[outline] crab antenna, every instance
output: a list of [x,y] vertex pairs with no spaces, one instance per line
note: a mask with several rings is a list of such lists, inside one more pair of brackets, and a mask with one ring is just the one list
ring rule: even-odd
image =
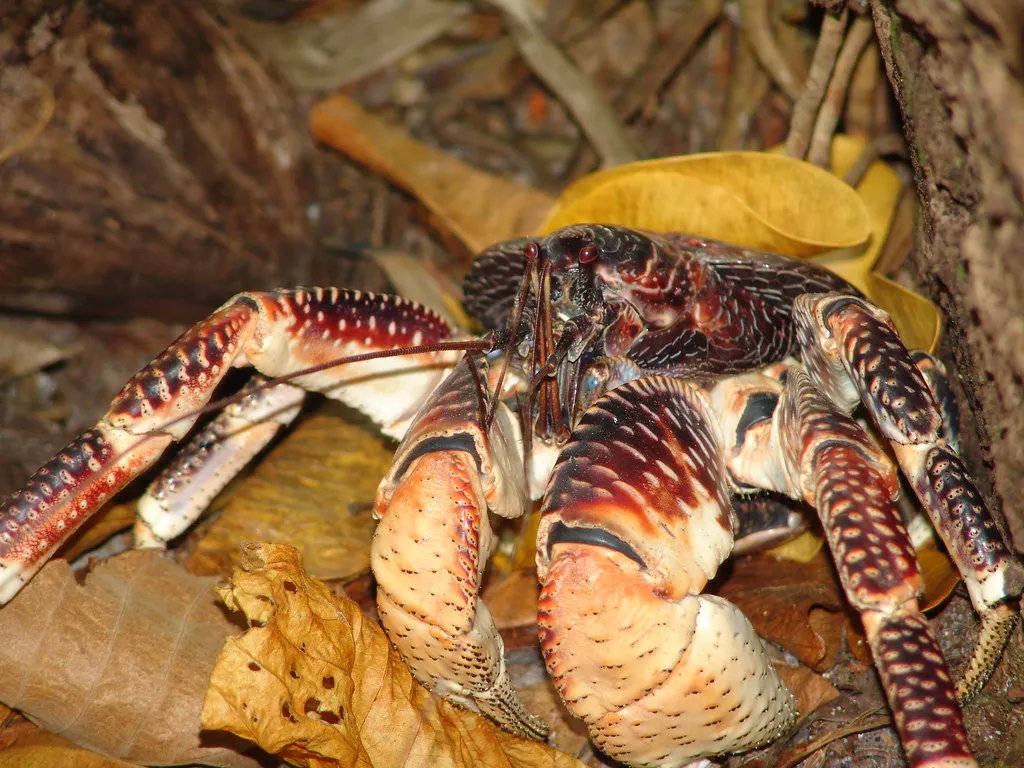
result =
[[468,351],[487,352],[492,350],[494,346],[493,339],[486,335],[484,338],[435,342],[437,343],[368,352],[334,359],[270,379],[231,395],[209,403],[198,409],[184,413],[162,424],[155,429],[162,430],[184,420],[194,418],[210,412],[218,411],[255,393],[298,378],[345,364],[406,355],[446,351]]
[[536,243],[529,243],[524,254],[525,262],[523,274],[506,328],[506,337],[504,346],[502,363],[492,399],[490,403],[484,424],[485,432],[489,430],[494,418],[501,391],[509,364],[509,358],[511,351],[515,344],[515,333],[518,329],[522,316],[529,286],[535,272],[539,254],[539,248]]

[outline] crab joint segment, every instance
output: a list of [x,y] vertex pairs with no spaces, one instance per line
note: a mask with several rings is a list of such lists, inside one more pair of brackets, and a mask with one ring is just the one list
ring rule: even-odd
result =
[[925,360],[916,362],[898,337],[889,316],[861,299],[826,294],[801,296],[794,305],[794,318],[807,372],[820,390],[845,413],[860,401],[892,447],[894,454],[962,576],[974,606],[982,618],[981,635],[957,693],[963,701],[984,686],[1018,617],[1009,604],[1020,594],[1024,583],[1024,569],[1018,559],[1012,556],[995,521],[954,446],[947,443],[955,430],[943,423],[943,413],[949,410],[948,397],[941,394],[936,403],[936,373]]
[[538,570],[542,583],[538,622],[545,663],[568,710],[585,721],[593,741],[607,754],[635,766],[681,766],[698,757],[748,749],[782,736],[796,719],[796,702],[775,671],[758,636],[742,613],[725,599],[698,594],[730,551],[733,533],[723,460],[705,397],[695,387],[675,379],[652,377],[635,380],[604,395],[588,409],[559,457],[544,504],[538,536]]
[[[922,583],[914,551],[895,504],[899,486],[894,466],[854,419],[842,413],[813,385],[807,373],[796,365],[788,370],[785,384],[755,373],[718,384],[710,396],[722,418],[730,472],[739,485],[767,487],[807,501],[817,509],[847,599],[861,614],[874,657],[910,766],[931,768],[975,765],[969,748],[955,690],[940,650],[916,604]],[[738,430],[750,404],[766,393],[778,400],[774,412],[754,425]]]
[[510,517],[520,516],[525,508],[525,478],[516,445],[514,427],[505,407],[501,405],[489,433],[483,433],[477,384],[483,376],[471,376],[468,366],[478,364],[467,359],[451,373],[416,417],[378,491],[375,511],[380,520],[373,542],[370,561],[378,584],[377,602],[381,621],[391,640],[419,680],[432,691],[463,706],[480,711],[513,733],[538,740],[547,736],[548,726],[524,708],[505,670],[503,642],[486,607],[478,595],[482,575],[494,542],[487,511]]
[[[332,288],[317,288],[239,294],[207,318],[193,326],[128,381],[99,423],[67,446],[31,477],[27,485],[0,503],[0,603],[9,600],[67,538],[107,500],[155,461],[171,442],[181,439],[195,423],[198,410],[207,403],[230,367],[251,365],[265,375],[278,376],[357,353],[438,342],[449,335],[449,327],[430,310],[400,298]],[[294,386],[323,392],[365,412],[393,437],[402,435],[418,403],[437,385],[455,356],[451,353],[423,353],[332,367],[291,381]]]

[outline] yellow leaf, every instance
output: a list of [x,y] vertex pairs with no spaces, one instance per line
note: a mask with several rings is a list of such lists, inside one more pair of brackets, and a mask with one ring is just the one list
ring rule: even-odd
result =
[[657,231],[680,231],[792,256],[803,256],[865,244],[872,230],[869,215],[862,199],[848,186],[834,176],[806,162],[763,152],[725,152],[667,158],[628,164],[582,177],[562,193],[541,229],[546,232],[574,223],[589,222],[624,225]]
[[126,762],[78,747],[65,738],[47,732],[29,723],[22,723],[12,729],[8,728],[3,731],[0,749],[0,768],[64,768],[69,765],[78,768],[139,768],[138,764]]
[[325,585],[302,572],[295,548],[271,544],[250,544],[243,547],[243,566],[221,592],[226,605],[245,614],[252,628],[242,636],[227,640],[212,674],[201,721],[206,729],[225,730],[253,741],[266,750],[300,766],[372,766],[376,768],[463,767],[500,768],[579,768],[582,764],[567,755],[505,733],[485,719],[435,698],[414,680],[378,625],[362,615],[355,603],[332,593]]
[[[871,164],[855,190],[863,201],[871,222],[871,239],[866,250],[858,256],[838,259],[827,256],[816,260],[836,272],[859,288],[871,301],[889,313],[906,345],[910,348],[934,352],[941,334],[941,315],[933,303],[924,297],[872,271],[889,231],[902,192],[902,181],[892,168],[879,160]],[[842,177],[866,148],[865,138],[839,135],[833,141],[831,162],[833,173]]]

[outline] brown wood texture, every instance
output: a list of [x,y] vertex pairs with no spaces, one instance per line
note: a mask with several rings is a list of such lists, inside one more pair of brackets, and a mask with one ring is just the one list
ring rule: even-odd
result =
[[986,494],[1000,501],[1017,549],[1024,549],[1024,248],[1024,95],[1022,45],[1024,38],[1024,5],[1018,0],[899,0],[872,3],[873,16],[886,69],[902,114],[921,207],[913,266],[926,292],[938,303],[947,321],[946,349],[956,364],[954,387],[968,417],[965,441],[968,458]]
[[143,316],[185,321],[202,317],[238,290],[300,284],[345,282],[347,276],[337,256],[316,248],[310,233],[317,221],[316,190],[322,179],[337,189],[338,182],[313,166],[315,148],[305,121],[306,105],[270,75],[204,4],[158,0],[76,3],[69,0],[36,0],[9,5],[0,15],[7,46],[0,69],[0,97],[6,119],[0,121],[0,199],[0,308],[67,316],[118,317]]

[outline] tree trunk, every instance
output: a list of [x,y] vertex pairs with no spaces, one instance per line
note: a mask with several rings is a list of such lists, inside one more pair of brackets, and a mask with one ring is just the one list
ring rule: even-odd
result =
[[953,377],[966,418],[965,451],[983,491],[1003,511],[1017,550],[1024,550],[1024,240],[1024,94],[1022,48],[1024,37],[1024,5],[1018,0],[897,0],[872,3],[873,17],[888,75],[901,110],[921,206],[913,265],[925,290],[944,312],[947,325],[946,350],[954,359],[958,376]]

